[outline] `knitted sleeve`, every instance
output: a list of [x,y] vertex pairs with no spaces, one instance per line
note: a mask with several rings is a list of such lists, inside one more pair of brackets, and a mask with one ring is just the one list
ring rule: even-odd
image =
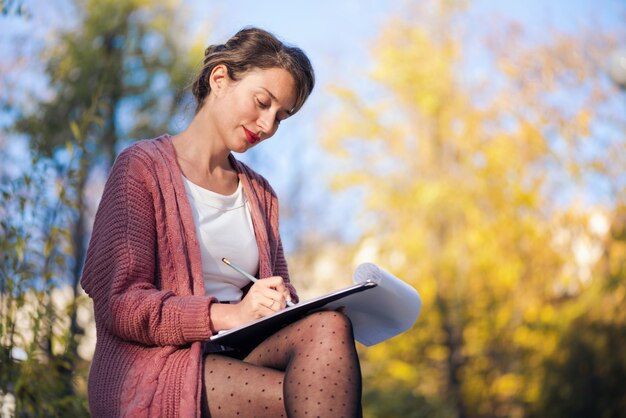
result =
[[289,274],[287,261],[284,252],[280,235],[279,226],[279,206],[277,194],[267,180],[262,176],[253,171],[253,174],[258,177],[259,182],[262,186],[265,193],[266,204],[265,202],[266,217],[268,221],[268,234],[269,244],[273,251],[272,258],[273,264],[272,268],[274,275],[283,277],[286,286],[290,293],[292,301],[296,302],[300,301],[295,288],[291,282]]
[[94,227],[85,262],[81,285],[93,300],[97,324],[107,327],[109,332],[125,340],[138,342],[148,345],[184,345],[194,341],[206,340],[212,335],[209,319],[209,309],[213,298],[193,295],[179,296],[170,291],[160,290],[156,287],[157,224],[152,193],[155,180],[148,163],[129,152],[123,152],[116,161],[107,182],[94,222]]
[[274,268],[275,275],[283,277],[285,280],[285,284],[291,295],[291,300],[295,303],[299,302],[299,297],[295,288],[290,281],[288,271],[287,262],[283,250],[282,243],[279,236],[278,239],[278,244],[276,258],[276,262]]

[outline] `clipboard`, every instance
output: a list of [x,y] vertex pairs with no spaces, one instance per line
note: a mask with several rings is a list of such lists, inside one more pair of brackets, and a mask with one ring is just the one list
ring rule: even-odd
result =
[[374,288],[378,285],[373,281],[367,280],[322,296],[304,301],[270,315],[229,330],[219,332],[210,338],[211,342],[233,348],[243,349],[255,346],[274,333],[285,326],[294,322],[310,313],[323,308],[332,303],[334,308],[341,306],[341,299],[357,293],[366,291]]

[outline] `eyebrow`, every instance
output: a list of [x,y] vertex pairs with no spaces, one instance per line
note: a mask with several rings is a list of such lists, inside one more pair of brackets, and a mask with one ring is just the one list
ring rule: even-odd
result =
[[[262,89],[266,91],[269,96],[270,96],[272,100],[277,101],[278,101],[276,97],[266,88],[264,87],[259,87]],[[290,110],[286,110],[284,111],[288,116],[292,116],[293,114],[294,113]]]

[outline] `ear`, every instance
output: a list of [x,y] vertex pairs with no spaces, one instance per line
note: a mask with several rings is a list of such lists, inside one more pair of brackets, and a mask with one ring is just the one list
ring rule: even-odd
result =
[[213,92],[219,97],[226,86],[230,80],[226,66],[224,64],[220,64],[214,67],[209,77],[209,81],[211,89],[211,92]]

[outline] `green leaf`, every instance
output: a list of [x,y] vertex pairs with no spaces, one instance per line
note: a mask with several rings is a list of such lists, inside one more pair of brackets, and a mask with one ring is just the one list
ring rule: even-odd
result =
[[24,240],[21,236],[17,238],[17,242],[15,247],[15,251],[18,259],[20,263],[24,263],[24,258],[25,242]]
[[45,258],[48,258],[52,250],[53,246],[53,242],[51,239],[47,239],[44,246],[44,250],[43,254]]
[[74,155],[74,147],[73,142],[69,141],[66,141],[66,143],[65,147],[68,153],[70,159],[72,159]]
[[71,121],[70,124],[70,128],[75,139],[80,142],[82,139],[81,131],[80,130],[76,122],[75,121]]

